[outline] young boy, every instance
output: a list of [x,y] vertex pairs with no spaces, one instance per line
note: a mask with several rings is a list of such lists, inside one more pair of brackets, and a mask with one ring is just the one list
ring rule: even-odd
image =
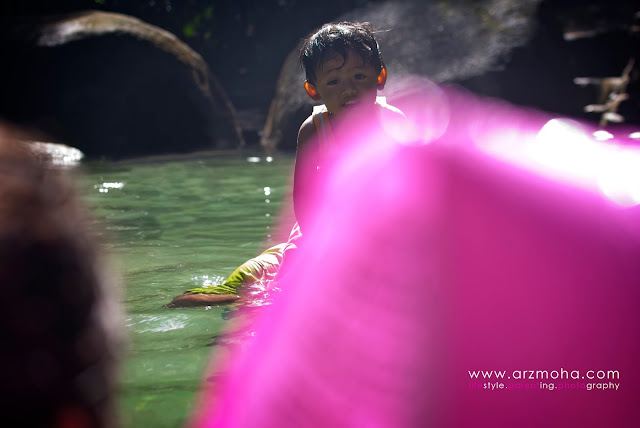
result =
[[195,288],[175,297],[168,307],[195,306],[224,303],[236,300],[241,289],[258,281],[280,279],[294,263],[305,227],[313,214],[312,208],[316,173],[321,163],[322,152],[336,144],[334,133],[339,136],[342,129],[347,129],[355,123],[375,126],[381,116],[390,115],[405,121],[403,112],[385,103],[384,97],[377,97],[377,90],[382,90],[386,82],[387,74],[378,45],[368,24],[342,22],[326,24],[304,41],[300,54],[300,61],[306,73],[304,87],[308,95],[315,101],[323,101],[324,105],[314,107],[314,111],[302,124],[299,131],[293,191],[294,209],[297,221],[287,242],[271,248],[240,266],[220,286]]
[[378,120],[381,115],[394,115],[404,118],[403,113],[395,107],[388,105],[383,97],[377,97],[377,91],[383,89],[386,82],[387,73],[379,48],[372,31],[366,23],[339,22],[326,24],[305,40],[300,52],[300,62],[305,71],[306,77],[304,87],[308,95],[315,101],[322,101],[324,105],[315,107],[313,112],[302,124],[299,130],[293,194],[296,217],[303,232],[309,220],[310,213],[311,183],[319,166],[321,153],[335,143],[334,128],[338,134],[341,128],[347,128],[355,122],[370,124]]

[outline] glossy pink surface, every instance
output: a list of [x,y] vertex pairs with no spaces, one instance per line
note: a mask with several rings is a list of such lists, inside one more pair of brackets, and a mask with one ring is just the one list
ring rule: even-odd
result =
[[[640,213],[638,145],[594,140],[590,127],[563,120],[549,123],[550,116],[443,90],[436,98],[428,85],[397,101],[421,136],[419,143],[398,143],[364,126],[347,135],[340,154],[326,167],[327,179],[317,193],[316,222],[305,234],[305,253],[281,287],[284,291],[255,324],[256,338],[233,356],[227,379],[204,392],[194,425],[200,427],[471,427],[637,426],[640,421]],[[472,378],[471,371],[505,371],[504,378]],[[447,104],[432,132],[424,128],[439,105]]]

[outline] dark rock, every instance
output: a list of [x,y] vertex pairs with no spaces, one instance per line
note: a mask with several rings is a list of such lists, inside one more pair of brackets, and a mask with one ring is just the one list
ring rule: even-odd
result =
[[184,152],[220,148],[237,148],[244,144],[231,103],[200,55],[168,32],[126,15],[93,11],[82,13],[19,21],[14,19],[3,26],[2,49],[6,66],[0,72],[0,86],[3,96],[0,102],[0,114],[18,123],[42,130],[54,139],[77,147],[89,157],[119,158],[151,154]]

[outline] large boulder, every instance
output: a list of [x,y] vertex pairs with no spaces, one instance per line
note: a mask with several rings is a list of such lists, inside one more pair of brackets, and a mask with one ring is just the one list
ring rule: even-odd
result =
[[201,56],[170,33],[130,16],[114,13],[89,11],[80,13],[32,19],[12,20],[3,24],[2,50],[4,67],[0,71],[0,85],[3,95],[0,105],[0,114],[18,123],[42,130],[52,138],[80,148],[88,157],[118,158],[142,155],[181,152],[220,148],[237,148],[244,144],[233,106]]

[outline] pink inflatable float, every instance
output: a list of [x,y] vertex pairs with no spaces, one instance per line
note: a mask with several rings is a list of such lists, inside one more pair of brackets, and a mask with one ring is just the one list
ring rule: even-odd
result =
[[396,129],[394,142],[359,128],[344,141],[344,148],[329,167],[326,180],[317,192],[316,219],[306,236],[304,254],[281,285],[282,292],[270,308],[256,319],[253,339],[226,358],[223,376],[207,380],[192,422],[194,427],[490,427],[637,426],[640,419],[640,222],[640,146],[631,130],[604,130],[439,89],[427,84],[395,103],[411,119],[411,128]]

